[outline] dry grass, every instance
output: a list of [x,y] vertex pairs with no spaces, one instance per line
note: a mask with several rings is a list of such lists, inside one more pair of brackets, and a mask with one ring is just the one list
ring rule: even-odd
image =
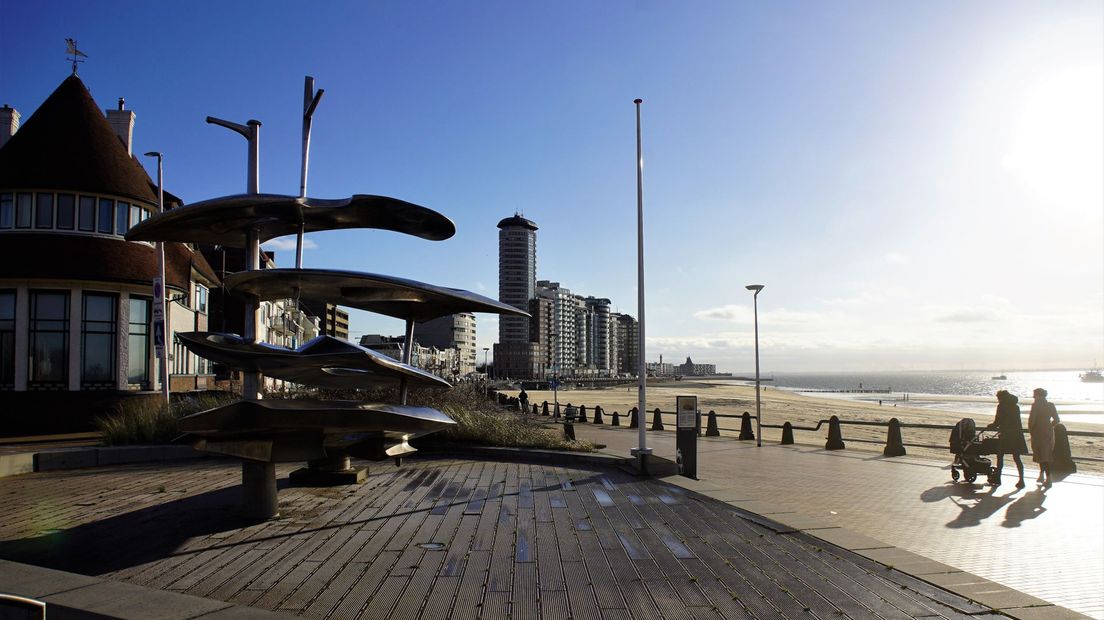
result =
[[[521,414],[504,409],[488,399],[482,384],[460,383],[449,389],[411,389],[408,395],[408,404],[435,408],[445,413],[456,422],[456,426],[430,436],[429,441],[471,444],[487,446],[566,450],[590,452],[594,449],[593,443],[586,441],[570,441],[565,439],[559,427],[550,427],[534,416]],[[373,389],[369,390],[314,390],[268,396],[280,398],[313,398],[353,400],[372,402],[399,402],[397,389]]]
[[95,425],[107,445],[161,444],[172,442],[182,434],[177,423],[180,418],[189,414],[213,408],[236,401],[238,397],[222,392],[200,392],[187,394],[173,401],[171,412],[159,398],[129,398],[116,404],[109,413],[95,420]]

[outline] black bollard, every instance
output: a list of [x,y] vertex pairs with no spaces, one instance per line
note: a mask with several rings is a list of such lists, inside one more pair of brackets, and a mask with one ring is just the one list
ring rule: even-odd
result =
[[653,419],[650,431],[664,431],[664,426],[662,420],[661,413],[660,409],[658,407],[654,409]]
[[579,416],[578,421],[582,423],[588,423],[587,411],[585,405],[579,405]]
[[549,414],[549,407],[548,400],[547,402],[546,400],[542,402],[542,415],[544,416],[548,416]]
[[1066,427],[1062,424],[1057,424],[1054,428],[1054,446],[1050,468],[1051,475],[1058,475],[1063,476],[1077,472],[1077,467],[1073,460]]
[[707,436],[718,436],[720,435],[715,411],[709,410],[708,416],[707,429],[705,435]]
[[570,420],[564,422],[564,433],[565,439],[572,441],[576,441],[576,437],[574,429],[574,425],[573,425]]
[[630,420],[629,427],[631,429],[639,428],[640,421],[637,407],[633,407],[629,412],[630,416]]
[[603,408],[598,404],[595,408],[593,423],[599,425],[604,424],[603,415]]
[[740,434],[738,440],[755,440],[754,432],[752,430],[750,413],[746,411],[742,414]]
[[906,452],[903,442],[900,423],[897,418],[892,418],[889,422],[886,445],[883,451],[884,456],[889,457],[904,456]]
[[556,403],[554,409],[554,413],[553,417],[557,419],[561,417],[561,412],[559,403]]
[[783,426],[782,438],[780,444],[783,445],[790,445],[794,444],[793,430],[791,422],[786,421]]
[[612,415],[612,418],[611,425],[619,427],[620,425],[620,416],[618,412],[614,411]]
[[827,441],[825,445],[825,450],[837,450],[844,449],[845,445],[842,439],[842,434],[840,422],[838,416],[832,415],[829,421],[829,431]]
[[538,405],[535,403],[533,403],[532,408],[532,415],[536,416],[537,414],[538,416]]

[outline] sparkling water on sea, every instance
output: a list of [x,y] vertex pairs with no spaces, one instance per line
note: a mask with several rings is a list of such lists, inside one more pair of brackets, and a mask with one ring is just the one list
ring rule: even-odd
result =
[[[1004,371],[1005,380],[992,379],[1002,371],[943,371],[815,373],[773,373],[764,385],[800,392],[817,392],[816,396],[842,398],[872,402],[901,403],[908,394],[908,406],[965,412],[977,416],[992,415],[995,408],[995,393],[1004,388],[1020,397],[1021,407],[1026,415],[1034,388],[1041,387],[1048,391],[1048,398],[1058,406],[1059,414],[1076,416],[1070,419],[1085,423],[1104,424],[1104,383],[1085,383],[1078,378],[1082,371],[1072,370],[1047,370],[1043,371]],[[861,389],[888,389],[890,393],[846,393],[839,390],[856,390]]]

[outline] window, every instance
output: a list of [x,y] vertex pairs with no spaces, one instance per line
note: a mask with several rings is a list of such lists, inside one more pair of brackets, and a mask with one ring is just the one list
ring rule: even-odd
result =
[[99,198],[98,232],[108,234],[113,232],[112,228],[113,222],[114,201],[104,198]]
[[121,201],[116,203],[116,224],[115,229],[117,234],[124,235],[129,228],[128,223],[129,204]]
[[79,201],[79,209],[78,226],[81,231],[95,231],[95,198],[88,196],[80,196]]
[[15,312],[15,291],[0,291],[0,390],[9,390],[14,388],[14,334]]
[[200,312],[206,314],[207,312],[208,290],[205,286],[196,283],[195,300],[195,309]]
[[30,228],[32,219],[33,194],[29,193],[18,193],[16,196],[16,213],[15,224],[16,228]]
[[74,222],[75,196],[71,194],[59,194],[57,197],[57,228],[61,229],[72,230],[74,227]]
[[81,379],[82,387],[115,387],[115,349],[117,322],[117,296],[109,294],[90,293],[83,296],[82,315],[82,324]]
[[131,205],[130,208],[130,218],[129,216],[130,225],[133,226],[139,223],[143,218],[141,217],[143,212],[141,208],[137,205]]
[[131,296],[129,302],[128,359],[128,383],[141,385],[147,388],[150,380],[149,363],[151,300],[146,298]]
[[10,193],[2,193],[0,196],[0,229],[9,229],[13,227],[14,209],[14,196]]
[[43,388],[66,389],[68,377],[69,292],[65,291],[33,291],[30,296],[29,365],[29,383],[32,388]]
[[35,212],[35,228],[44,229],[52,229],[54,218],[54,196],[50,193],[38,193],[37,196]]

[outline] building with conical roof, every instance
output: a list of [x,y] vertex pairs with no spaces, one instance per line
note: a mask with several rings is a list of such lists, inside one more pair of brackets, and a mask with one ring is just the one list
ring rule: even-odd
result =
[[[127,229],[158,211],[156,187],[131,151],[134,118],[121,99],[116,109],[102,113],[81,80],[75,74],[67,78],[19,128],[19,113],[5,105],[0,117],[0,409],[7,413],[1,435],[74,431],[90,428],[92,418],[105,412],[122,398],[142,394],[154,396],[160,387],[151,332],[153,281],[157,274],[157,256],[153,244],[124,240]],[[206,329],[208,290],[219,281],[204,257],[184,244],[168,243],[165,251],[169,333]],[[203,388],[210,369],[205,361],[169,344],[173,390]],[[180,201],[166,193],[167,209]]]

